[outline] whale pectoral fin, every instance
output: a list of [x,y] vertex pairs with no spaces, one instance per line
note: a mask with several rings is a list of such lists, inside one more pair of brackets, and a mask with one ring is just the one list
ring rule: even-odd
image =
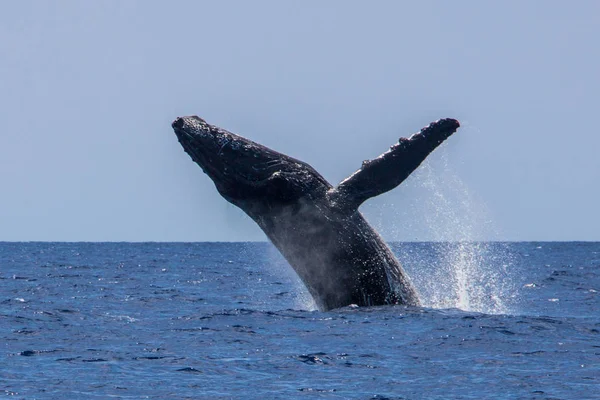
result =
[[399,143],[391,146],[390,150],[372,160],[363,162],[362,167],[329,192],[331,201],[337,206],[346,210],[355,210],[367,199],[384,193],[394,188],[404,181],[422,162],[432,151],[457,130],[460,125],[458,121],[453,119],[441,119],[431,124],[409,138],[400,138]]

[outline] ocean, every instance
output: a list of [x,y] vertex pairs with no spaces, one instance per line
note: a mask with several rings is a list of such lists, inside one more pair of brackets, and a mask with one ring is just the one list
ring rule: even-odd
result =
[[600,243],[587,242],[443,243],[390,243],[420,293],[425,307],[384,306],[367,308],[351,307],[325,312],[316,311],[311,298],[288,265],[271,244],[263,243],[14,243],[0,242],[0,394],[23,399],[86,399],[90,398],[157,399],[299,398],[362,399],[600,399]]

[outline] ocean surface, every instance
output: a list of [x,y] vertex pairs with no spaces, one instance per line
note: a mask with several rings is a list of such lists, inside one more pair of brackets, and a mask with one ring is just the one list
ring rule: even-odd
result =
[[285,261],[269,243],[0,243],[0,394],[22,399],[152,398],[171,399],[224,398],[491,399],[600,399],[600,243],[526,243],[394,243],[390,244],[420,292],[425,308],[386,306],[367,308],[350,307],[327,312],[315,311],[312,300]]

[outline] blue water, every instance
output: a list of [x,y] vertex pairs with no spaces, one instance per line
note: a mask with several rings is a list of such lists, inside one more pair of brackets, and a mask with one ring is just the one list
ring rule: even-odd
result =
[[266,398],[547,399],[600,399],[600,243],[396,243],[392,247],[419,289],[427,308],[388,306],[368,308],[349,307],[328,312],[314,311],[314,304],[283,259],[268,243],[0,243],[0,393],[20,398]]

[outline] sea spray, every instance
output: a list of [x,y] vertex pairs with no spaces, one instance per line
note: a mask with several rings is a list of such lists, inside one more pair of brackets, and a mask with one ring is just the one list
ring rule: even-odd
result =
[[[478,201],[465,184],[449,165],[446,152],[442,152],[441,157],[442,170],[435,169],[426,161],[419,172],[418,180],[427,193],[424,208],[424,219],[434,242],[428,244],[435,254],[434,258],[424,257],[419,264],[435,260],[434,265],[421,265],[417,274],[411,277],[421,292],[422,301],[425,306],[436,308],[458,308],[463,310],[495,314],[502,313],[509,313],[514,299],[514,292],[509,274],[512,263],[512,256],[502,243],[476,241],[482,238],[497,236],[486,209],[482,201]],[[405,262],[416,262],[414,253],[411,258],[401,254],[401,258],[406,258]]]
[[298,275],[295,272],[274,245],[270,244],[267,247],[266,262],[269,272],[285,283],[287,287],[292,288],[289,298],[290,302],[285,308],[314,311],[318,309],[317,305]]

